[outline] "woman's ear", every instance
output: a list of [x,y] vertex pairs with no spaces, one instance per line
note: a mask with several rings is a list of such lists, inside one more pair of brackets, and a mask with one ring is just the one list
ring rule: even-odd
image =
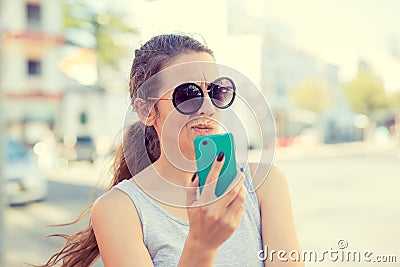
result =
[[147,126],[153,126],[155,123],[156,118],[158,118],[155,106],[152,106],[147,103],[144,99],[139,98],[135,98],[134,100],[134,104],[135,110],[136,110],[140,121]]

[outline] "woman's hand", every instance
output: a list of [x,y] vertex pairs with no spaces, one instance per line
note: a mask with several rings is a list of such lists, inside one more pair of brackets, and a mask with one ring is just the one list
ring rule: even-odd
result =
[[215,195],[215,190],[218,178],[224,163],[224,155],[220,153],[219,157],[216,158],[206,179],[205,185],[199,198],[197,200],[198,178],[193,183],[193,187],[188,191],[187,198],[187,203],[189,207],[187,209],[190,227],[187,242],[191,242],[200,249],[207,252],[208,251],[212,254],[216,252],[219,246],[227,240],[239,226],[244,210],[244,201],[246,197],[246,190],[243,185],[244,179],[244,175],[243,170],[239,171],[224,195],[218,199]]

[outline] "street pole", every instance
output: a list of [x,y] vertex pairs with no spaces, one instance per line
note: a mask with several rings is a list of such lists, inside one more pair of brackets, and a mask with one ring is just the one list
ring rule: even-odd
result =
[[5,133],[4,120],[5,120],[4,115],[5,112],[4,107],[3,93],[2,82],[3,66],[2,65],[3,51],[2,47],[3,43],[3,32],[2,25],[3,21],[1,17],[2,0],[0,0],[0,266],[3,266],[4,262],[4,238],[5,234],[4,225],[4,207],[5,203],[4,198],[4,183],[5,179],[4,174],[4,169],[6,157],[5,156],[5,144],[4,131]]
[[[4,109],[3,92],[1,84],[0,86],[0,266],[2,266],[4,262],[4,237],[5,233],[4,226],[4,207],[5,203],[4,198],[4,191],[3,187],[5,179],[4,180],[5,152],[4,146],[5,148],[4,132],[5,130],[3,113],[4,115]],[[0,78],[2,74],[1,65],[1,54],[0,57]],[[0,41],[0,55],[1,53],[1,40]],[[1,77],[0,80],[1,83]]]
[[[3,91],[0,84],[0,267],[4,262],[4,237],[5,233],[4,228],[4,207],[5,203],[4,198],[4,192],[3,188],[4,182],[4,169],[5,153],[4,144],[5,146],[4,133],[5,130],[3,118],[4,110]],[[0,66],[1,64],[1,55],[0,57]],[[0,68],[0,77],[1,75],[1,66]],[[1,43],[0,45],[0,52],[1,50]]]

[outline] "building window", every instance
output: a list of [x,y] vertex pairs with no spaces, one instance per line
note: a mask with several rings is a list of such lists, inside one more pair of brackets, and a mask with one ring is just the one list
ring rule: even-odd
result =
[[27,64],[28,64],[28,75],[31,76],[39,76],[41,73],[41,62],[37,60],[29,60]]
[[26,6],[26,10],[27,24],[28,28],[33,29],[40,29],[41,21],[41,9],[40,5],[36,4],[28,3]]

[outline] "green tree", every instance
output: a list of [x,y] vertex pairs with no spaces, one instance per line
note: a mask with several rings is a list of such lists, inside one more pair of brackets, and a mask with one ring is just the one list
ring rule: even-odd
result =
[[354,79],[347,83],[344,87],[345,94],[350,104],[354,111],[370,116],[375,116],[379,113],[381,113],[387,108],[389,103],[388,98],[383,85],[382,81],[369,71],[365,70],[360,70],[358,74]]
[[325,109],[331,106],[332,102],[332,95],[328,87],[327,83],[321,80],[306,78],[298,84],[291,89],[289,96],[296,105],[300,108],[310,110],[316,112],[320,112]]
[[396,91],[389,94],[388,99],[390,107],[399,111],[400,111],[400,91]]
[[[64,30],[67,43],[74,46],[83,47],[95,50],[97,55],[97,66],[100,78],[101,76],[101,70],[105,67],[114,69],[118,69],[120,60],[128,54],[129,43],[126,41],[131,39],[132,35],[138,32],[123,20],[124,15],[110,7],[98,7],[85,0],[64,0],[63,4],[64,16]],[[101,2],[103,5],[105,2]]]

